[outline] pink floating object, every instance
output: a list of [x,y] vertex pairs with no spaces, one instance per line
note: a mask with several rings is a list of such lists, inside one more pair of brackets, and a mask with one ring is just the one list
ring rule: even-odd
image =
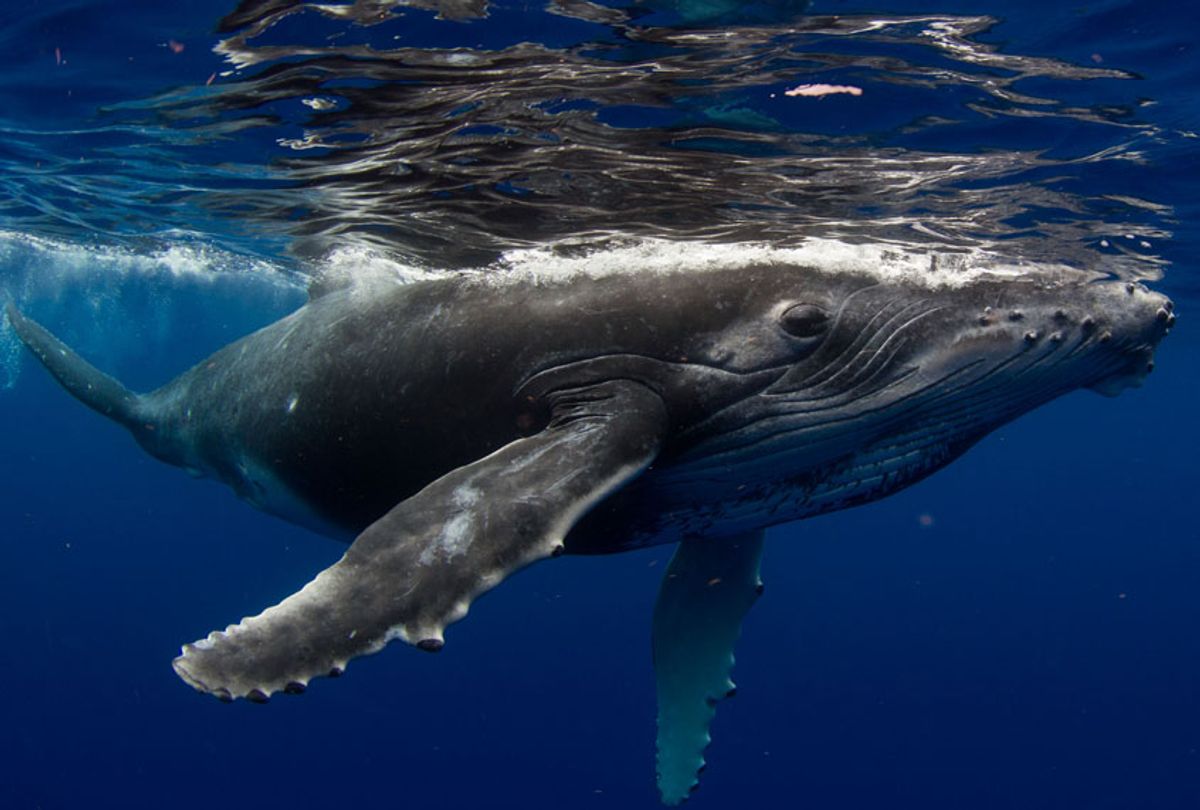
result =
[[844,85],[816,84],[804,84],[785,91],[785,95],[792,97],[819,97],[837,94],[846,94],[854,96],[861,96],[863,92],[862,88],[856,86]]

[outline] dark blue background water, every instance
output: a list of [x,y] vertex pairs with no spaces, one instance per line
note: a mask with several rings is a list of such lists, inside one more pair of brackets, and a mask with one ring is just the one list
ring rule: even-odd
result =
[[[1195,516],[1198,381],[1193,311],[1198,312],[1195,152],[1175,144],[1154,152],[1139,171],[1090,179],[1174,208],[1173,237],[1156,247],[1171,264],[1158,288],[1173,296],[1182,315],[1145,387],[1109,401],[1087,392],[1070,395],[997,432],[951,468],[884,502],[771,531],[763,570],[768,590],[746,623],[735,672],[740,694],[720,708],[697,807],[1189,809],[1200,805],[1200,537]],[[0,689],[0,805],[7,807],[303,807],[338,806],[655,807],[649,616],[668,548],[606,558],[562,559],[523,572],[478,603],[436,658],[398,647],[356,662],[341,681],[319,681],[301,698],[226,706],[187,689],[169,668],[179,644],[276,601],[340,555],[342,546],[261,515],[210,482],[195,482],[143,455],[122,431],[67,398],[47,376],[27,363],[13,386],[0,394]],[[303,300],[296,288],[234,273],[137,271],[128,254],[96,267],[90,259],[10,245],[0,268],[10,294],[18,280],[32,311],[134,387],[147,387]],[[66,131],[98,104],[136,98],[222,69],[206,47],[221,4],[61,3],[62,14],[7,2],[0,14],[5,122]],[[1088,62],[1091,54],[1142,77],[1136,94],[1158,103],[1138,115],[1177,132],[1200,126],[1192,11],[1167,3],[929,2],[815,3],[813,12],[987,13],[1005,20],[986,37],[1006,51]],[[140,87],[123,72],[94,75],[90,95],[54,104],[54,47],[68,54],[145,55]],[[982,129],[974,149],[1025,148],[1021,127]],[[170,38],[197,44],[178,56],[148,46]],[[516,13],[491,18],[500,39],[521,25]],[[44,188],[10,169],[7,190]],[[20,232],[21,213],[10,207],[4,227]]]

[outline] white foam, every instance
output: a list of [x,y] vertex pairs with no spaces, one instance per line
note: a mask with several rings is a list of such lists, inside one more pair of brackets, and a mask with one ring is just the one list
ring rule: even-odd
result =
[[1093,275],[1067,266],[1024,263],[976,249],[957,251],[932,249],[927,245],[906,245],[883,243],[853,244],[830,239],[811,239],[796,247],[778,247],[764,243],[723,244],[647,239],[599,250],[566,255],[561,247],[534,248],[509,251],[485,276],[498,283],[516,279],[552,282],[578,277],[595,278],[638,273],[693,273],[767,266],[803,266],[834,274],[855,272],[872,274],[884,280],[901,281],[929,287],[958,287],[983,277],[1009,278],[1034,276],[1048,280],[1069,276],[1076,278]]
[[377,283],[395,283],[400,284],[445,277],[448,271],[437,271],[395,259],[369,247],[359,246],[346,246],[332,251],[325,257],[316,275],[334,286],[341,286],[343,282],[354,285]]
[[348,287],[369,298],[380,284],[404,284],[464,275],[498,287],[512,282],[559,283],[579,278],[604,278],[618,275],[696,273],[766,266],[803,266],[832,274],[869,273],[883,279],[931,287],[960,287],[982,278],[1036,278],[1049,282],[1068,279],[1078,281],[1103,275],[1062,264],[1025,261],[977,247],[957,249],[923,243],[875,242],[857,244],[828,238],[810,238],[795,246],[783,247],[763,242],[728,243],[642,238],[597,244],[569,239],[544,246],[508,250],[490,265],[454,270],[437,269],[394,258],[370,247],[348,246],[331,251],[324,259],[315,275],[333,287]]

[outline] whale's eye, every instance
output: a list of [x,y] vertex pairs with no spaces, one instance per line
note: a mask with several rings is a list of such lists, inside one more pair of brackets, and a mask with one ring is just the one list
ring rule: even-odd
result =
[[796,337],[805,338],[815,337],[822,334],[827,330],[830,321],[828,313],[816,305],[802,303],[792,306],[783,313],[780,318],[780,325],[789,334]]

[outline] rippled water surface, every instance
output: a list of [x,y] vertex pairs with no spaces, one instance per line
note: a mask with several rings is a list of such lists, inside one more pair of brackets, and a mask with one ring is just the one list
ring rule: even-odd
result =
[[[1195,137],[1171,88],[1197,73],[1190,41],[1139,5],[1112,3],[1050,13],[1028,6],[1006,21],[1003,8],[930,11],[899,2],[867,10],[850,3],[778,3],[654,2],[623,4],[557,0],[547,3],[432,2],[332,4],[246,2],[222,17],[205,16],[203,2],[177,12],[125,3],[73,5],[25,19],[2,34],[12,73],[5,87],[2,224],[25,233],[134,247],[195,238],[240,253],[313,261],[354,246],[434,267],[485,264],[512,247],[645,236],[790,244],[814,235],[982,248],[1083,263],[1105,260],[1120,272],[1154,276],[1179,217],[1171,193]],[[814,84],[853,88],[856,94],[788,95],[795,87]],[[1145,76],[1148,55],[1161,55],[1170,73]]]
[[[737,666],[743,696],[718,716],[710,769],[696,807],[1182,810],[1200,805],[1200,724],[1195,479],[1197,372],[1188,325],[1199,307],[1200,208],[1200,68],[1193,10],[1171,2],[944,0],[629,0],[360,0],[356,2],[83,0],[31,3],[0,0],[0,290],[136,389],[157,385],[211,350],[297,307],[309,282],[333,274],[512,269],[644,243],[698,257],[709,243],[791,247],[818,239],[997,257],[1027,267],[1059,262],[1152,283],[1174,297],[1181,319],[1145,392],[1058,403],[999,433],[943,476],[884,503],[773,533],[766,567],[770,595],[748,623]],[[340,547],[253,513],[218,489],[175,477],[66,397],[26,361],[10,329],[0,324],[0,423],[4,424],[1,684],[11,703],[0,758],[0,803],[11,807],[293,807],[338,806],[653,807],[653,698],[646,636],[662,553],[560,563],[521,575],[463,622],[435,667],[394,650],[366,661],[346,680],[267,708],[211,705],[176,682],[168,664],[179,643],[279,598],[339,555]]]

